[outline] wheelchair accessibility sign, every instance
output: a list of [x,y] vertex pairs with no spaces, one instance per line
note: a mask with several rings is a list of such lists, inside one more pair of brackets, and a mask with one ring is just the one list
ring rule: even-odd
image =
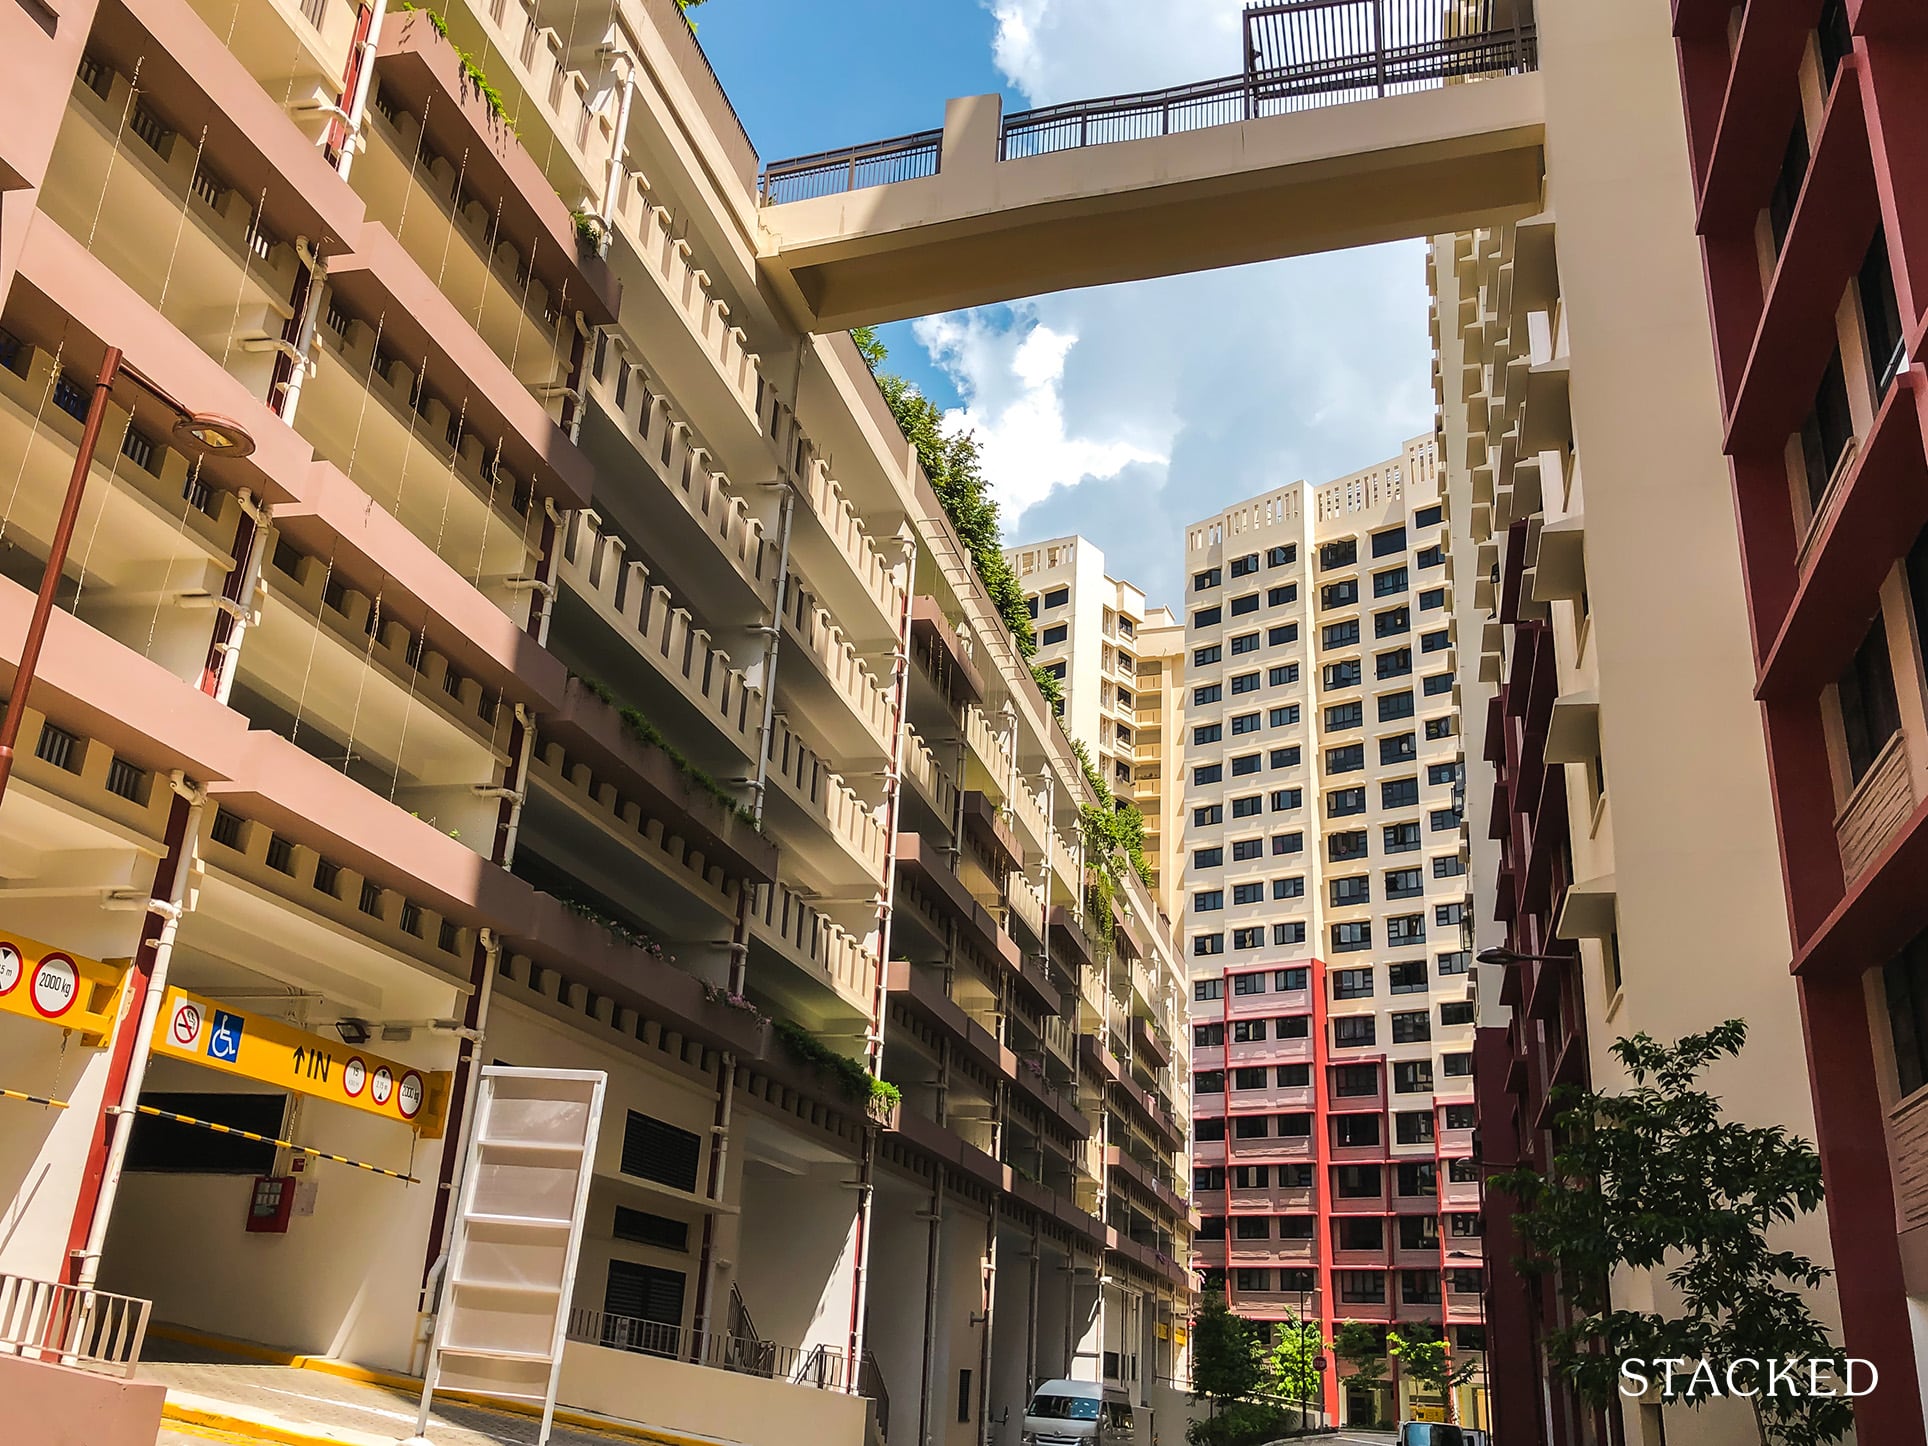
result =
[[207,1053],[210,1058],[222,1063],[233,1064],[238,1061],[244,1025],[243,1019],[234,1014],[217,1010],[213,1017],[214,1022],[208,1038]]

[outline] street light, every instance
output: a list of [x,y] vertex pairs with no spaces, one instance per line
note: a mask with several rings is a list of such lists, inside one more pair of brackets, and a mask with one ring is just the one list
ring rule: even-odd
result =
[[15,748],[57,591],[67,557],[104,420],[108,396],[118,379],[125,377],[177,413],[171,436],[179,450],[196,459],[212,456],[240,458],[253,453],[255,441],[239,423],[214,414],[192,412],[125,362],[120,348],[108,346],[95,383],[81,439],[22,648],[14,684],[0,728],[0,801],[4,797],[12,770]]
[[1526,962],[1565,963],[1573,962],[1573,955],[1567,954],[1550,956],[1532,953],[1520,953],[1504,947],[1495,947],[1480,952],[1477,956],[1477,961],[1483,964],[1505,966]]

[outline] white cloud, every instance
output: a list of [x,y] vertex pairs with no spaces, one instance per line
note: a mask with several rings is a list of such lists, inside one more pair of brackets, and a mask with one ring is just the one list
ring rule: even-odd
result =
[[1133,462],[1165,462],[1166,454],[1154,446],[1108,429],[1103,436],[1069,432],[1061,394],[1068,361],[1079,341],[1077,333],[1044,324],[1030,307],[1013,310],[991,309],[923,318],[914,324],[913,334],[957,388],[965,406],[945,413],[946,431],[969,430],[977,435],[986,475],[1008,520],[1045,498],[1056,486],[1071,484],[1086,476],[1109,478]]
[[[1037,298],[1026,303],[923,319],[912,331],[965,402],[947,421],[977,430],[1010,541],[1083,531],[1105,552],[1109,571],[1144,585],[1153,603],[1181,600],[1183,527],[1240,498],[1301,478],[1317,482],[1391,456],[1432,425],[1422,246],[1409,243]],[[992,58],[1014,88],[1037,105],[1231,75],[1240,68],[1240,7],[1231,0],[980,0],[996,20]]]

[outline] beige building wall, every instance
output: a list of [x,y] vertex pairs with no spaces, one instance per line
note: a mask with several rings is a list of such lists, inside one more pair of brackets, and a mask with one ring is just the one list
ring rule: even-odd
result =
[[1185,714],[1186,653],[1183,622],[1167,607],[1152,608],[1138,628],[1139,644],[1134,799],[1145,820],[1145,856],[1153,871],[1151,886],[1159,906],[1169,921],[1177,921],[1182,900],[1182,811],[1184,794],[1181,753]]

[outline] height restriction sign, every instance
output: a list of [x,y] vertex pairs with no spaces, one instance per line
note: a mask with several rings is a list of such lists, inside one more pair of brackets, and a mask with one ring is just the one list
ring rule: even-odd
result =
[[111,1035],[127,965],[105,963],[16,934],[0,934],[0,1011],[78,1031],[84,1043],[103,1045]]
[[422,1138],[439,1138],[445,1128],[451,1073],[420,1070],[334,1039],[301,1030],[285,1022],[214,1003],[177,988],[168,989],[152,1038],[152,1052],[318,1099],[327,1100],[408,1125]]

